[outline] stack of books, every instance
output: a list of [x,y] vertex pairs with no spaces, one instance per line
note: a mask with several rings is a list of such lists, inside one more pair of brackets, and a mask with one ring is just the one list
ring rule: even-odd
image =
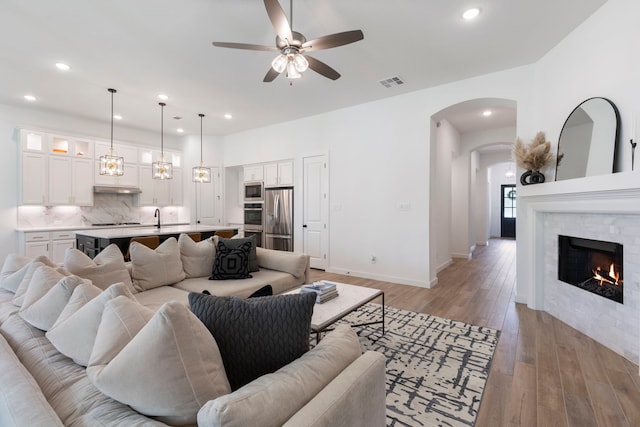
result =
[[302,285],[301,289],[301,293],[311,292],[315,292],[317,294],[316,303],[323,303],[334,298],[338,296],[337,288],[335,283],[325,281],[322,281],[309,284]]

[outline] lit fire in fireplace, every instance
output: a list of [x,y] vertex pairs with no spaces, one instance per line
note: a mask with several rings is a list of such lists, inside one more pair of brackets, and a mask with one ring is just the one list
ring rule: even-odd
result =
[[599,285],[602,286],[604,282],[615,285],[620,285],[619,280],[619,273],[615,272],[614,265],[615,264],[611,264],[608,273],[603,271],[599,266],[593,272],[594,276],[593,277],[595,280],[599,281]]

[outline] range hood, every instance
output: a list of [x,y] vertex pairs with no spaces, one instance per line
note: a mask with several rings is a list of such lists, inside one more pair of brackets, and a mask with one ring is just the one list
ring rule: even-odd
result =
[[123,194],[137,194],[142,193],[141,187],[129,186],[114,186],[98,185],[94,185],[94,193],[100,193]]

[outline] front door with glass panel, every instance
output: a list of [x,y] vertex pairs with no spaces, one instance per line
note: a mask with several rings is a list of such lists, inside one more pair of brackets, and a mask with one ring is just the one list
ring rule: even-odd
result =
[[501,185],[501,237],[505,238],[516,238],[516,185]]

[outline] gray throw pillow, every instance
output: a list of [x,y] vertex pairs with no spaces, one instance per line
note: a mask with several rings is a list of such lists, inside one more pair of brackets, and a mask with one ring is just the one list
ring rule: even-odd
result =
[[227,248],[234,249],[238,248],[241,245],[246,242],[251,242],[251,247],[249,257],[249,262],[248,269],[250,273],[259,271],[257,256],[256,241],[256,236],[252,234],[252,236],[244,238],[223,238],[219,237],[218,241],[224,242]]
[[219,348],[231,388],[235,390],[263,375],[274,372],[298,358],[308,350],[311,320],[315,301],[315,293],[267,296],[245,300],[236,297],[207,295],[195,293],[189,293],[189,303],[192,311],[204,324],[214,337]]
[[211,280],[244,279],[253,277],[249,273],[248,267],[249,259],[249,254],[251,245],[249,241],[242,244],[237,248],[233,249],[227,247],[224,242],[219,241],[214,260],[212,275],[208,278]]

